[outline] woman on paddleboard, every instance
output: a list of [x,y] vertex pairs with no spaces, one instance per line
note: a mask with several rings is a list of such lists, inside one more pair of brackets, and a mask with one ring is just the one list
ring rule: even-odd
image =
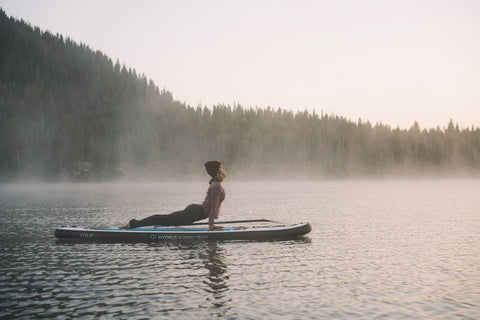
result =
[[184,210],[165,215],[158,214],[150,216],[141,220],[132,219],[130,222],[120,228],[126,229],[155,225],[169,226],[190,225],[196,221],[208,218],[209,229],[214,230],[223,229],[220,227],[214,225],[214,220],[218,218],[221,205],[225,198],[225,192],[221,183],[226,177],[226,172],[220,161],[209,161],[204,164],[207,172],[211,177],[210,183],[204,202],[201,204],[189,204]]

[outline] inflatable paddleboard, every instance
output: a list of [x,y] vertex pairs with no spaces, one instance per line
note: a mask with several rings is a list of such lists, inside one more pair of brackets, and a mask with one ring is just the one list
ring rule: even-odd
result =
[[242,227],[238,226],[228,227],[224,227],[223,230],[209,230],[208,227],[190,226],[169,227],[163,226],[147,227],[143,227],[128,229],[121,229],[117,227],[110,227],[106,228],[96,227],[79,227],[75,226],[67,227],[60,227],[56,228],[54,233],[57,238],[74,240],[87,241],[153,241],[157,242],[164,241],[170,241],[187,240],[192,241],[215,240],[264,240],[287,239],[303,236],[311,231],[311,227],[309,223],[298,223],[300,224],[274,226],[268,227]]

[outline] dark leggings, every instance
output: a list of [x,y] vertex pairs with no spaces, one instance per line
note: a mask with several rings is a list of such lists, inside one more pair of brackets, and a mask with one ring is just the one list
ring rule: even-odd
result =
[[157,225],[168,226],[191,225],[193,222],[207,218],[202,205],[196,204],[190,204],[183,210],[164,215],[159,214],[150,216],[141,220],[137,220],[133,219],[129,222],[130,224],[130,228],[134,228],[144,226],[150,226]]

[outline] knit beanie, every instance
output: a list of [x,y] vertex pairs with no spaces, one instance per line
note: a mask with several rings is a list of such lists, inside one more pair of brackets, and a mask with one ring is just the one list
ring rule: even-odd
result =
[[221,164],[221,162],[217,161],[209,161],[204,164],[207,172],[212,178],[216,175]]

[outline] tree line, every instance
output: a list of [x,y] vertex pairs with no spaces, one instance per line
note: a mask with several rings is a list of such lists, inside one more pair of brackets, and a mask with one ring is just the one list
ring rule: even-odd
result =
[[87,46],[29,25],[23,21],[10,18],[0,8],[0,178],[6,180],[21,177],[33,177],[47,179],[69,178],[102,179],[121,176],[156,177],[187,175],[200,171],[205,160],[221,159],[232,173],[264,176],[278,174],[293,177],[330,177],[364,175],[410,175],[454,172],[478,175],[480,171],[480,131],[478,127],[460,128],[451,121],[446,127],[422,130],[416,121],[409,130],[394,129],[381,123],[374,125],[367,121],[354,121],[338,116],[312,112],[294,112],[280,109],[244,107],[239,104],[192,107],[175,100],[169,91],[160,89],[144,75],[113,61],[100,51],[94,51]]

